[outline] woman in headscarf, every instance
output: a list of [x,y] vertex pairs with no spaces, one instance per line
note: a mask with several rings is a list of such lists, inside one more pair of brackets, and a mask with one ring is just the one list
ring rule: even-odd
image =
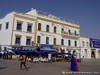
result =
[[69,68],[73,71],[78,71],[78,66],[76,57],[73,55],[72,54],[71,63],[71,68]]

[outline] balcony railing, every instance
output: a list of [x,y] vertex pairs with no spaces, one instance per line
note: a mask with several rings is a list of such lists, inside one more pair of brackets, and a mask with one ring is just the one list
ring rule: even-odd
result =
[[61,36],[67,36],[68,34],[69,33],[64,31],[60,33],[63,35]]
[[74,36],[79,36],[79,34],[71,33],[68,34]]
[[64,32],[61,33],[63,37],[64,36],[79,36],[79,34],[71,33],[69,33],[64,31]]

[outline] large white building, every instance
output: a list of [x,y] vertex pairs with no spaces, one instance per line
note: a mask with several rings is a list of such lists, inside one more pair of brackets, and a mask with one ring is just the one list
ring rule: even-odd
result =
[[5,47],[12,46],[33,46],[35,44],[48,44],[52,45],[59,50],[63,49],[64,50],[67,52],[69,50],[74,51],[72,50],[80,51],[80,44],[79,40],[80,36],[80,26],[77,24],[73,22],[66,20],[62,18],[57,17],[53,15],[44,13],[39,11],[35,9],[32,9],[32,10],[28,12],[23,14],[24,13],[15,12],[15,11],[8,14],[4,17],[5,18],[0,19],[0,44],[2,47],[3,50]]

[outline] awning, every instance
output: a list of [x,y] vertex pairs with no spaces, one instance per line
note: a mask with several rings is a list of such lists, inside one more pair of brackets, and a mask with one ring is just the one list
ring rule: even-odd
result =
[[22,46],[12,46],[12,50],[15,51],[22,50]]
[[36,47],[32,48],[34,47],[27,47],[17,46],[13,46],[12,49],[14,51],[32,51],[36,50]]
[[47,51],[58,51],[56,49],[44,48],[40,48],[40,50]]
[[33,48],[23,47],[22,50],[27,51],[33,51],[37,49],[35,48]]

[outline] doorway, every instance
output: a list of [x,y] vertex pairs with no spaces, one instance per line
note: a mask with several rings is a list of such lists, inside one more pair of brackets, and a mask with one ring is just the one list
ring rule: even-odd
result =
[[95,58],[95,51],[92,51],[91,54],[91,58]]

